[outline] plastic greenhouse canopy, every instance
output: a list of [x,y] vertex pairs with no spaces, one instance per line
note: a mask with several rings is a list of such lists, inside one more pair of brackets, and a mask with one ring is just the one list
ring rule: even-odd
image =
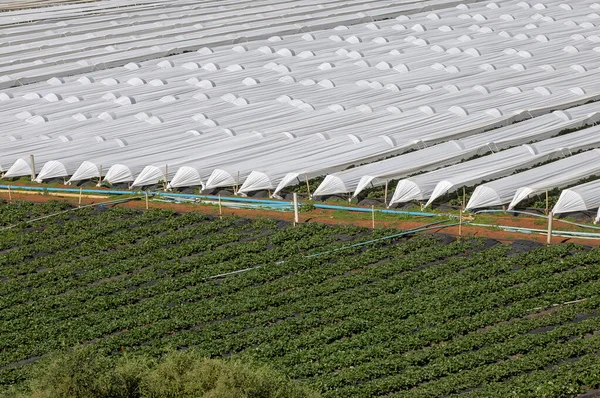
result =
[[[240,193],[261,189],[279,189],[292,181],[333,173],[345,168],[438,143],[460,140],[513,122],[580,105],[600,97],[600,63],[593,2],[569,5],[551,0],[460,3],[452,0],[380,2],[368,4],[361,0],[322,2],[303,0],[294,2],[178,1],[123,1],[111,0],[78,7],[55,7],[45,10],[43,19],[33,10],[3,14],[0,23],[4,39],[0,39],[0,118],[4,128],[0,136],[0,164],[9,177],[28,172],[30,154],[35,155],[38,180],[65,176],[75,182],[99,176],[101,168],[108,182],[131,182],[135,185],[153,184],[166,178],[172,187],[241,185]],[[553,129],[540,126],[540,137]]]
[[[274,189],[274,195],[296,180],[302,180],[325,174],[332,171],[341,170],[350,164],[342,163],[335,164],[326,158],[318,159],[312,162],[305,161],[299,154],[297,159],[290,159],[285,163],[271,169],[262,168],[253,170],[240,191],[245,192],[261,189]],[[445,123],[447,125],[432,123],[426,126],[408,130],[401,135],[397,134],[393,137],[397,143],[396,147],[379,152],[370,158],[357,159],[354,164],[364,163],[404,152],[408,149],[421,149],[430,144],[472,134],[477,134],[483,130],[508,123],[510,119],[505,119],[501,121],[491,119],[489,115],[482,113],[484,117],[478,125],[474,123],[472,129],[468,130],[468,123],[462,128],[452,128],[452,124],[458,121],[450,119]],[[318,189],[317,195],[323,195],[340,192],[340,191],[331,192],[327,179]],[[454,151],[463,149],[460,144],[455,141],[453,146],[449,143],[444,145],[448,148],[452,147]],[[363,170],[366,166],[360,166],[355,169]],[[383,162],[377,162],[373,164],[379,165]],[[343,186],[341,192],[346,192]],[[516,115],[513,119],[519,119]],[[428,156],[426,152],[422,155]],[[353,174],[349,170],[348,174]],[[491,143],[487,140],[486,144]]]
[[[426,7],[431,10],[443,7],[451,7],[461,3],[453,0],[429,0],[424,4],[403,0],[392,3],[372,4],[367,10],[361,0],[325,3],[304,0],[273,5],[267,2],[255,1],[250,2],[224,1],[203,2],[200,6],[196,1],[135,1],[110,0],[82,7],[83,13],[80,8],[54,7],[43,12],[9,12],[0,24],[11,38],[2,51],[6,58],[20,62],[18,67],[5,68],[5,75],[0,78],[0,88],[39,81],[58,75],[71,75],[90,72],[99,68],[108,68],[165,56],[171,53],[196,50],[204,46],[216,46],[238,41],[249,42],[301,31],[315,31],[332,28],[345,23],[353,24],[374,18],[387,18],[406,12],[411,13]],[[45,58],[49,63],[34,61]]]
[[450,191],[458,189],[464,186],[470,186],[485,181],[503,177],[517,170],[529,167],[548,160],[569,155],[573,152],[600,146],[600,126],[595,126],[565,135],[531,144],[523,145],[480,158],[401,180],[398,184],[389,205],[415,200],[428,200],[426,206],[430,204],[437,198]]
[[563,190],[558,200],[552,210],[553,213],[556,214],[595,209],[600,207],[600,180],[597,180],[579,185]]
[[379,186],[384,185],[386,180],[397,179],[419,171],[426,171],[453,164],[470,157],[483,154],[490,151],[495,152],[513,146],[549,138],[564,130],[577,128],[597,122],[598,118],[594,114],[590,115],[594,109],[598,109],[597,105],[591,104],[572,108],[567,111],[558,111],[508,126],[454,141],[435,145],[416,152],[357,167],[344,171],[328,175],[313,194],[316,196],[350,192],[354,191],[354,198],[364,189],[369,186]]
[[590,151],[579,154],[500,179],[477,187],[465,208],[470,209],[493,206],[509,203],[508,210],[512,209],[520,202],[528,197],[545,191],[552,188],[561,188],[575,183],[583,178],[594,175],[600,175],[600,150],[595,149]]

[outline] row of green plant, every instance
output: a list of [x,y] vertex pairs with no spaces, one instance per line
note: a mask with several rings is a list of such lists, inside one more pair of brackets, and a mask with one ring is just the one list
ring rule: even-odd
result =
[[[526,396],[571,396],[594,385],[593,378],[599,364],[592,356],[600,347],[596,331],[600,329],[600,249],[587,250],[572,244],[544,247],[516,256],[508,246],[478,239],[440,242],[438,237],[424,235],[402,240],[388,239],[360,247],[352,244],[398,232],[306,224],[295,227],[267,220],[221,219],[159,210],[144,212],[114,209],[101,212],[82,210],[67,217],[27,224],[1,233],[0,242],[4,242],[0,291],[0,385],[23,387],[37,367],[37,362],[53,351],[83,343],[93,345],[96,352],[113,356],[136,354],[158,358],[167,351],[192,348],[203,357],[231,357],[270,365],[328,397],[411,396],[441,396],[457,394],[472,396]],[[23,246],[18,236],[33,231],[40,240],[25,240]],[[550,386],[544,376],[551,368],[557,375]],[[576,378],[568,373],[573,369],[581,369],[592,366]]]

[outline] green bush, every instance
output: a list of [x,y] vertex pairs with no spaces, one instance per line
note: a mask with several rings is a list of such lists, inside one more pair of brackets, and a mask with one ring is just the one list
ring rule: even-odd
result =
[[192,351],[182,352],[171,352],[159,360],[125,355],[115,358],[97,354],[90,346],[76,348],[67,352],[60,353],[46,360],[30,383],[26,392],[18,396],[24,398],[183,398],[302,398],[317,397],[318,394],[307,389],[263,366],[252,366],[237,360],[207,359]]

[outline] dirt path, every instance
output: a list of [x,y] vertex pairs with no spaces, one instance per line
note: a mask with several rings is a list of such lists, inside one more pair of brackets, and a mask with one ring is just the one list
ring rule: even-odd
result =
[[[467,225],[464,225],[462,229],[463,236],[475,236],[495,239],[500,241],[511,242],[517,240],[529,240],[541,243],[546,243],[546,234],[530,234],[514,232],[508,232],[492,228]],[[314,222],[335,225],[352,225],[371,228],[372,224],[370,214],[358,215],[351,220],[335,218],[333,210],[317,209],[308,213],[301,213],[299,217],[300,222]],[[236,209],[223,207],[223,216],[233,215],[242,217],[253,218],[265,217],[293,222],[293,213],[274,211],[250,209]],[[158,208],[169,209],[179,212],[199,211],[205,214],[218,214],[219,210],[216,206],[196,204],[177,204],[154,202],[150,201],[150,208]],[[404,230],[410,229],[425,225],[432,221],[425,217],[419,218],[415,216],[414,220],[396,220],[376,221],[376,228],[396,228]],[[515,226],[526,228],[544,229],[544,224],[540,224],[540,221],[532,218],[505,216],[496,218],[498,225]],[[23,194],[12,192],[12,200],[29,201],[41,203],[53,200],[62,200],[74,204],[78,204],[79,198],[71,196],[58,198],[54,196]],[[600,240],[569,238],[554,236],[551,243],[561,243],[570,242],[593,246],[600,245]],[[145,209],[145,201],[135,200],[117,205],[119,206],[137,209]],[[445,228],[431,229],[432,234],[436,232],[458,236],[459,232],[458,226]],[[96,198],[83,197],[82,204],[90,204],[106,202],[107,198]],[[574,228],[556,222],[556,229],[567,230]],[[2,194],[0,198],[7,199],[7,194]]]

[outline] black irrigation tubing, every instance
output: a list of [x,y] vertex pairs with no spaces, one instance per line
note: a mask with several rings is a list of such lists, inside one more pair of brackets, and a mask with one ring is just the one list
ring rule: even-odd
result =
[[[372,243],[388,239],[392,239],[397,237],[406,236],[425,231],[444,228],[459,225],[459,223],[448,224],[444,225],[439,225],[447,222],[451,220],[444,220],[425,225],[399,233],[376,239],[358,243],[327,251],[304,256],[302,258],[311,258],[330,253],[348,249],[354,247],[360,247]],[[204,280],[211,280],[239,274],[264,267],[260,264],[259,266],[251,267],[226,273],[216,275],[204,278]],[[275,263],[276,264],[281,264],[286,262],[286,259]]]
[[354,247],[358,247],[384,240],[391,239],[404,236],[411,235],[415,233],[433,229],[437,229],[444,228],[451,226],[458,225],[458,223],[444,225],[440,226],[439,224],[443,224],[451,220],[443,220],[437,222],[426,224],[422,226],[412,229],[404,231],[400,233],[391,235],[376,239],[358,243],[327,251],[313,254],[303,257],[308,258],[316,257],[321,255],[344,250]]
[[42,220],[53,217],[70,212],[79,210],[84,208],[123,203],[136,199],[144,198],[140,196],[138,197],[133,197],[129,198],[91,204],[78,207],[74,207],[66,210],[33,219],[21,221],[15,224],[0,228],[0,231],[11,229],[17,227],[18,225],[30,223]]

